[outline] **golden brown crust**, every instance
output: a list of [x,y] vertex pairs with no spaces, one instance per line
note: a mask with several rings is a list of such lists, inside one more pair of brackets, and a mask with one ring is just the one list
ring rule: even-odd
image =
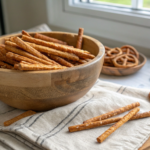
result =
[[22,31],[22,35],[26,35],[27,36],[32,37],[29,33],[23,30]]
[[92,122],[99,121],[109,118],[113,116],[115,116],[119,114],[123,113],[136,107],[140,106],[140,103],[138,102],[134,103],[133,103],[124,107],[117,109],[113,111],[109,112],[105,114],[103,114],[99,116],[92,118],[83,122],[84,123]]
[[17,65],[19,65],[19,70],[33,71],[34,70],[55,70],[60,69],[64,69],[67,68],[59,65],[50,65],[36,64],[23,64],[21,63]]
[[[13,69],[13,66],[10,65],[1,61],[0,62],[0,66],[3,67],[1,68]],[[4,67],[1,66],[6,66]]]
[[64,52],[50,48],[44,46],[38,45],[32,43],[28,43],[28,44],[37,50],[41,52],[42,52],[54,55],[69,59],[70,60],[78,61],[79,59],[76,55],[65,52]]
[[24,56],[39,62],[40,63],[42,63],[48,65],[52,65],[53,63],[47,61],[39,58],[35,56],[33,56],[33,55],[26,52],[18,48],[11,46],[12,45],[12,41],[11,44],[9,41],[9,44],[7,40],[6,45],[6,50],[10,51],[17,54]]
[[13,52],[8,52],[6,55],[7,58],[16,60],[20,62],[21,61],[29,62],[29,63],[33,64],[37,64],[40,63],[36,61],[26,57],[16,54],[12,53]]
[[53,60],[54,60],[64,66],[71,67],[75,66],[64,59],[60,57],[53,55],[49,54],[48,56]]
[[27,111],[12,119],[5,122],[4,121],[4,126],[8,126],[12,124],[17,121],[29,116],[36,114],[37,113],[31,110],[30,110],[28,111]]
[[112,126],[107,130],[100,136],[97,138],[97,140],[100,144],[101,143],[110,135],[116,130],[129,120],[140,110],[137,106],[136,108],[135,108],[132,110],[119,121]]
[[82,47],[82,42],[83,38],[82,38],[84,30],[83,28],[79,28],[78,35],[77,39],[76,48],[81,49]]
[[[84,130],[93,128],[109,124],[117,122],[121,120],[123,118],[121,117],[116,117],[118,118],[113,118],[100,121],[92,122],[87,123],[78,125],[72,126],[68,128],[69,130],[69,132],[74,132]],[[135,115],[129,120],[134,120],[143,118],[150,117],[150,110],[149,112],[141,113]]]
[[59,44],[50,42],[48,42],[41,40],[33,38],[26,36],[23,35],[22,38],[23,40],[33,43],[41,45],[55,49],[59,50],[64,52],[73,53],[79,57],[82,58],[86,59],[84,58],[88,58],[92,59],[96,57],[95,56],[91,54],[83,52],[83,50],[78,49],[74,48]]
[[34,38],[40,39],[46,41],[50,42],[57,43],[64,45],[67,45],[67,43],[57,39],[46,36],[38,33],[37,32],[34,36]]

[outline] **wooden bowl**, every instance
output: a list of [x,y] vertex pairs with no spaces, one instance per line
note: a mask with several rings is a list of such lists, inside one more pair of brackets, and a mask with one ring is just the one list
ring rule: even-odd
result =
[[[95,39],[84,35],[83,40],[83,49],[87,50],[96,56],[93,60],[85,64],[62,70],[46,71],[20,71],[5,69],[0,68],[0,100],[9,105],[16,108],[26,110],[45,111],[51,109],[71,103],[77,100],[83,96],[89,91],[96,81],[100,73],[102,68],[105,50],[103,45]],[[76,46],[77,34],[60,32],[39,32],[52,37],[61,40],[66,41],[70,45]],[[21,36],[21,34],[16,34],[14,35],[4,36],[0,38],[0,43],[4,43],[4,38],[11,36]],[[35,33],[29,33],[32,35]]]
[[103,66],[102,69],[102,74],[110,75],[117,76],[122,76],[129,75],[135,73],[145,65],[147,59],[146,58],[143,54],[140,53],[139,56],[139,64],[137,66],[129,68],[119,68],[115,67]]

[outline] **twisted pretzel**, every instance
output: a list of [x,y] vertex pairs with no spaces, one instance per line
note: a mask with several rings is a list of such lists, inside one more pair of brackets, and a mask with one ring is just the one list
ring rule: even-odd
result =
[[134,55],[128,54],[125,54],[118,56],[112,60],[115,67],[125,68],[132,67],[138,65],[138,60]]
[[129,45],[125,45],[121,47],[121,48],[123,52],[123,54],[131,54],[135,56],[135,58],[136,56],[138,60],[139,58],[139,54],[135,48]]
[[104,57],[105,62],[111,62],[112,59],[122,54],[122,50],[119,48],[118,47],[111,49],[107,49],[105,52],[105,59]]

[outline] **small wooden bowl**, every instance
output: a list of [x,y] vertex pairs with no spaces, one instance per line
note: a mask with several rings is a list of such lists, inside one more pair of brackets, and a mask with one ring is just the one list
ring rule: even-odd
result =
[[[83,49],[87,50],[96,56],[93,60],[85,64],[62,70],[46,71],[20,71],[5,69],[0,68],[0,100],[9,105],[16,108],[27,110],[44,111],[71,103],[77,100],[83,96],[89,91],[96,81],[101,71],[103,64],[105,50],[103,45],[95,39],[84,35],[83,40]],[[60,32],[39,32],[41,33],[66,42],[70,45],[76,46],[77,34]],[[4,36],[0,38],[0,43],[4,43],[4,38],[11,36],[21,36],[21,34],[16,34],[14,35]],[[29,33],[32,35],[35,33]]]
[[103,66],[101,74],[102,73],[103,74],[117,76],[122,76],[129,75],[135,73],[144,66],[147,60],[145,56],[144,55],[140,53],[139,56],[139,64],[137,66],[129,68],[119,68],[115,67]]

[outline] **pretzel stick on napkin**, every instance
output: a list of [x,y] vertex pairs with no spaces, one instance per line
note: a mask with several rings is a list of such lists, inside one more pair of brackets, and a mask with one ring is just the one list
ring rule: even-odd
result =
[[4,121],[4,126],[8,126],[21,119],[35,114],[37,113],[31,110],[28,111],[27,111],[12,119],[5,122]]
[[79,28],[77,40],[76,48],[81,49],[82,47],[82,42],[83,38],[82,38],[84,30],[83,28]]
[[[69,131],[70,132],[74,132],[84,130],[98,127],[113,123],[120,121],[122,118],[123,117],[116,117],[118,118],[113,118],[100,121],[92,122],[87,123],[73,126],[68,127]],[[150,110],[149,112],[141,113],[135,115],[129,120],[134,120],[143,118],[150,117]]]
[[83,122],[84,123],[92,122],[99,121],[109,118],[113,116],[115,116],[119,114],[123,113],[136,107],[140,106],[140,103],[138,102],[134,103],[133,103],[124,107],[117,109],[113,111],[109,112],[105,114],[103,114],[99,116],[92,118]]
[[0,60],[0,64],[1,68],[2,66],[6,66],[3,68],[11,69],[14,67],[10,65],[1,61]]
[[116,130],[129,120],[140,110],[137,106],[136,108],[135,108],[132,110],[119,121],[112,126],[107,130],[100,136],[97,138],[97,140],[100,144],[101,143],[110,135]]

